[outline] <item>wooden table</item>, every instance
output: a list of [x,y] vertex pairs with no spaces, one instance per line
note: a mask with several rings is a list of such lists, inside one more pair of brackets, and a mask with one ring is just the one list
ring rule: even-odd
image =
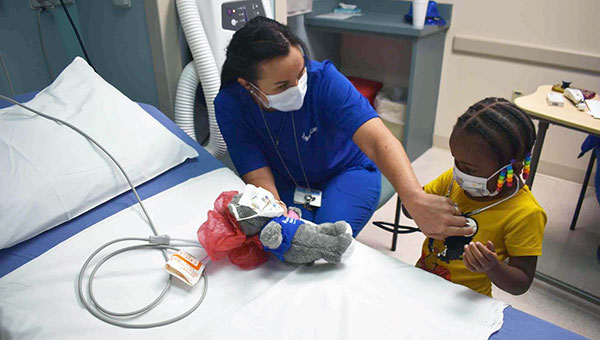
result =
[[[548,104],[546,99],[547,93],[551,92],[551,85],[542,85],[532,94],[516,98],[515,103],[518,107],[525,111],[531,118],[539,121],[536,143],[533,150],[531,162],[531,171],[526,183],[530,188],[532,187],[547,129],[550,124],[561,126],[570,129],[594,135],[600,136],[600,119],[596,119],[591,116],[587,108],[585,111],[579,111],[572,102],[565,98],[564,107],[552,106]],[[568,284],[536,271],[536,277],[586,299],[594,302],[600,305],[600,298],[590,294]],[[587,168],[577,204],[571,223],[570,230],[574,230],[596,158],[595,153],[592,149],[589,163]],[[600,96],[596,95],[593,99],[598,100]]]
[[[533,151],[531,163],[531,173],[526,183],[531,188],[532,187],[547,129],[550,124],[562,126],[574,130],[598,136],[600,136],[600,119],[596,119],[590,116],[588,109],[584,111],[579,111],[572,102],[565,98],[565,102],[563,107],[551,106],[547,103],[546,98],[547,93],[551,92],[551,85],[542,85],[532,94],[520,97],[515,100],[515,104],[526,112],[534,119],[539,120],[538,131],[536,142]],[[574,230],[589,181],[595,160],[595,153],[592,152],[574,215],[569,229]],[[593,99],[599,99],[598,94]]]

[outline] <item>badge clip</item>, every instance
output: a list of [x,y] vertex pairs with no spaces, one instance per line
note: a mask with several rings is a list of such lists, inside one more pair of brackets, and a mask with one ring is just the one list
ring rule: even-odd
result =
[[314,189],[310,190],[306,188],[302,187],[296,187],[294,194],[294,203],[306,206],[314,207],[316,208],[321,207],[322,195],[322,191]]

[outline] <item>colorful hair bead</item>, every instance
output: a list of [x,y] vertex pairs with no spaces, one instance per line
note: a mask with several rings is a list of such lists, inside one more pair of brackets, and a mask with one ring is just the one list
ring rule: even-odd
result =
[[529,177],[530,171],[531,157],[531,153],[529,152],[526,156],[524,162],[523,174],[523,178],[526,179]]
[[500,175],[498,179],[497,188],[497,192],[499,192],[502,190],[506,177],[506,169],[503,169],[500,173]]
[[515,161],[516,160],[512,159],[510,164],[507,168],[506,183],[508,187],[512,187],[513,183],[513,179],[514,173],[512,166],[512,165]]

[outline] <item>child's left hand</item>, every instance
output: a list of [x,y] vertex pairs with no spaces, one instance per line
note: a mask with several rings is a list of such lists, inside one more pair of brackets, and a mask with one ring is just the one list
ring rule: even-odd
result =
[[467,269],[473,272],[487,272],[495,267],[499,263],[494,245],[491,241],[488,241],[486,246],[485,246],[479,242],[471,242],[464,246],[463,260]]

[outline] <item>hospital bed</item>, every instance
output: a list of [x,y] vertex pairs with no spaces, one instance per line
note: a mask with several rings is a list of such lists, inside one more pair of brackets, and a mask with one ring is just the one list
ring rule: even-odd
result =
[[[126,192],[54,228],[0,252],[0,339],[157,339],[171,338],[226,339],[416,339],[420,338],[527,339],[578,339],[582,337],[542,320],[384,255],[357,242],[354,253],[345,263],[338,265],[318,263],[310,267],[284,264],[273,258],[255,270],[241,270],[225,260],[207,265],[208,289],[207,297],[197,310],[182,320],[167,326],[149,329],[127,329],[103,323],[86,311],[77,298],[75,283],[79,269],[87,256],[101,244],[121,236],[147,236],[150,232],[131,192]],[[137,190],[161,231],[176,237],[192,239],[218,194],[223,191],[244,189],[243,181],[205,151],[157,109],[149,105],[138,104],[149,114],[180,139],[195,149],[200,156],[188,160],[139,186]],[[164,262],[159,252],[134,252],[110,261],[97,277],[95,285],[97,298],[115,309],[129,309],[141,306],[158,293],[165,277]],[[192,288],[175,280],[174,286],[159,307],[139,318],[144,321],[168,318],[186,309],[199,299],[203,282]],[[33,93],[16,97],[18,102],[25,102],[34,97]],[[0,100],[0,108],[10,105]]]

